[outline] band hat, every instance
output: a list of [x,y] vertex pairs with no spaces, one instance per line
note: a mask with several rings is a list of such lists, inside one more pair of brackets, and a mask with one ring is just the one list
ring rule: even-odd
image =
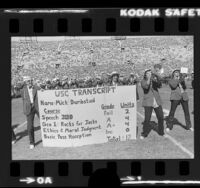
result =
[[99,76],[96,77],[97,80],[101,80],[101,77]]
[[23,79],[23,81],[28,81],[32,80],[30,76],[24,76]]
[[180,74],[180,69],[174,69],[172,73],[173,75],[175,72],[179,72]]
[[51,81],[56,82],[57,80],[57,78],[55,78]]
[[135,75],[132,71],[130,74],[130,77],[135,77]]
[[111,73],[111,77],[115,76],[116,75],[119,77],[120,74],[118,72],[114,71]]
[[68,79],[67,75],[66,77],[65,75],[62,79],[62,81],[64,81]]
[[149,69],[145,69],[144,74],[146,74],[146,72],[151,71],[150,67]]

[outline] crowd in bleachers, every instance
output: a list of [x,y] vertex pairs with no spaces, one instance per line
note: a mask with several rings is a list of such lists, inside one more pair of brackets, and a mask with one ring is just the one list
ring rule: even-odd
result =
[[[133,38],[125,40],[111,40],[106,39],[94,40],[84,40],[74,39],[62,41],[18,41],[12,42],[11,58],[12,84],[15,88],[22,83],[23,76],[29,75],[42,87],[50,82],[50,85],[54,85],[55,80],[59,81],[59,85],[62,85],[65,78],[67,75],[69,88],[71,83],[77,83],[74,85],[80,85],[79,83],[85,83],[87,79],[87,84],[91,82],[96,86],[99,79],[102,81],[101,77],[103,72],[110,74],[111,72],[116,71],[120,73],[122,84],[128,84],[127,80],[129,79],[130,73],[137,74],[138,79],[141,79],[145,68],[153,67],[153,64],[160,63],[165,70],[164,72],[164,76],[168,77],[173,69],[182,67],[188,67],[189,71],[193,71],[193,44],[191,38],[187,37],[151,37],[149,38]],[[85,87],[83,84],[77,87]]]

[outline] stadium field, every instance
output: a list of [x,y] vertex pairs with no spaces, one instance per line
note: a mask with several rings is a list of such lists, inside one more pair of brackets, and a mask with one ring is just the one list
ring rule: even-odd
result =
[[[142,123],[144,119],[144,111],[142,105],[142,98],[143,92],[139,86],[139,91],[140,99],[137,103],[137,119],[138,133],[137,140],[133,140],[120,142],[111,142],[102,144],[98,144],[69,148],[43,147],[41,137],[41,133],[39,123],[39,119],[35,116],[35,135],[36,147],[32,150],[29,149],[29,141],[27,131],[26,116],[23,114],[22,99],[20,98],[12,100],[12,126],[17,137],[17,141],[16,144],[12,145],[12,160],[39,160],[74,159],[176,159],[194,158],[194,132],[188,131],[183,128],[185,121],[183,111],[181,106],[178,107],[175,116],[182,125],[175,125],[172,131],[168,133],[163,137],[159,136],[154,130],[151,131],[148,137],[143,140],[139,139],[142,129]],[[170,90],[168,86],[163,85],[163,89],[160,89],[160,94],[163,102],[164,116],[168,115],[170,108]],[[188,83],[188,88],[187,90],[189,98],[189,109],[191,117],[192,126],[194,127],[194,118],[192,113],[193,109],[193,91]],[[154,113],[151,120],[157,122]],[[164,126],[166,127],[165,121]]]

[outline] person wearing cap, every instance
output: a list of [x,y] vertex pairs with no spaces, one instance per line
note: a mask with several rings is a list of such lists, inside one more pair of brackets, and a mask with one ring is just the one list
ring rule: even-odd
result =
[[151,130],[150,121],[153,109],[155,111],[157,119],[158,119],[158,134],[161,136],[165,135],[164,134],[164,127],[163,122],[164,124],[164,119],[162,105],[161,97],[160,97],[158,89],[161,88],[162,84],[161,83],[156,77],[154,78],[152,77],[152,73],[151,69],[146,69],[144,73],[144,76],[142,81],[141,82],[141,86],[143,90],[144,93],[142,105],[144,107],[145,113],[145,118],[143,124],[143,131],[140,138],[143,139],[146,137],[147,137]]
[[46,90],[51,90],[52,89],[51,85],[51,81],[48,79],[46,79],[45,81],[45,85],[44,83],[45,87]]
[[69,88],[72,89],[78,88],[78,85],[77,80],[73,78],[73,79],[70,80],[69,84]]
[[186,125],[185,129],[188,130],[193,130],[191,124],[190,116],[189,111],[189,103],[188,105],[189,98],[186,91],[187,88],[186,87],[185,81],[181,74],[179,69],[175,69],[172,73],[172,77],[169,81],[169,86],[171,89],[171,97],[170,95],[171,106],[169,114],[167,118],[166,117],[166,122],[167,126],[166,130],[168,133],[171,129],[172,131],[173,125],[175,112],[176,110],[178,105],[181,104],[184,112],[185,119]]
[[114,86],[119,86],[120,85],[119,78],[119,73],[115,71],[111,73],[111,85]]
[[64,77],[62,80],[62,84],[61,84],[63,89],[69,89],[68,78],[69,77]]
[[127,80],[126,79],[123,75],[120,75],[118,81],[120,86],[121,85],[126,85]]
[[61,89],[62,89],[62,86],[61,86],[59,78],[54,78],[52,81],[52,89],[56,90]]
[[27,122],[27,126],[29,138],[30,144],[30,149],[33,149],[34,147],[35,142],[34,137],[34,117],[36,113],[39,118],[38,100],[37,91],[41,89],[36,85],[33,84],[33,80],[29,76],[25,76],[27,77],[24,77],[24,85],[22,89],[21,90],[21,94],[23,102],[23,111],[26,116]]
[[111,85],[110,82],[110,75],[106,73],[102,73],[101,78],[102,82],[102,86],[110,86]]

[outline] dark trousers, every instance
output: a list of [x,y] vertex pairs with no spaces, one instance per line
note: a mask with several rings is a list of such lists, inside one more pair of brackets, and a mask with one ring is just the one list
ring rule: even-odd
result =
[[36,107],[32,107],[31,111],[29,115],[27,115],[27,127],[29,138],[30,144],[34,144],[35,143],[34,134],[34,118],[36,113],[39,118],[39,112],[34,108]]
[[171,129],[172,129],[174,117],[176,109],[179,104],[181,104],[184,112],[186,125],[186,128],[189,128],[187,129],[191,128],[191,123],[190,119],[189,108],[188,101],[180,100],[173,100],[171,101],[171,105],[170,114],[169,112],[167,127]]
[[12,131],[12,141],[16,140],[16,138],[13,128]]
[[156,116],[158,120],[158,133],[161,135],[165,134],[164,133],[164,118],[162,106],[160,106],[156,108],[150,107],[144,107],[145,111],[145,119],[143,125],[143,129],[142,136],[147,137],[151,129],[150,122],[153,109],[154,109],[154,110],[156,114]]

